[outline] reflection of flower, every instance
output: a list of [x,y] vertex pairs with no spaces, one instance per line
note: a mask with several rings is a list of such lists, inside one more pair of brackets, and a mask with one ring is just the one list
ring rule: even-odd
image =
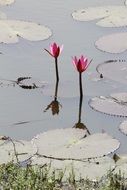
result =
[[57,100],[55,100],[51,102],[44,111],[45,112],[50,109],[51,109],[52,113],[52,115],[59,114],[59,107],[63,107],[62,106]]
[[57,58],[59,56],[63,49],[63,44],[61,47],[59,46],[55,43],[54,43],[50,45],[50,51],[49,51],[46,49],[45,49],[49,54],[55,58]]
[[82,55],[81,56],[79,59],[75,56],[73,59],[73,63],[75,66],[78,72],[82,73],[83,72],[86,70],[90,63],[87,58]]

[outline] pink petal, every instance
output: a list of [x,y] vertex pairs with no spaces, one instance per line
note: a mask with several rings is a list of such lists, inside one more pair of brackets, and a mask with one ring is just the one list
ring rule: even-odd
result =
[[63,50],[63,47],[65,46],[61,45],[60,50],[60,55]]

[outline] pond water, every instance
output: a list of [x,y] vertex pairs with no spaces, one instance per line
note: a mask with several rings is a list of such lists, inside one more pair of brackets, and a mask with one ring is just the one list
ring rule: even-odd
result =
[[[0,134],[3,135],[9,136],[16,139],[29,139],[41,132],[57,128],[66,128],[73,127],[78,122],[79,100],[78,74],[71,62],[71,56],[85,54],[86,55],[93,60],[87,71],[83,75],[83,80],[84,98],[82,108],[82,121],[87,127],[91,134],[102,131],[103,130],[110,134],[121,142],[121,148],[116,152],[126,153],[126,149],[127,137],[122,134],[118,129],[119,124],[125,119],[102,114],[93,110],[89,107],[88,102],[92,97],[99,95],[103,96],[118,92],[126,91],[126,86],[115,82],[104,79],[103,82],[99,80],[99,77],[96,71],[96,66],[101,62],[112,59],[126,59],[126,53],[118,54],[110,54],[102,52],[96,49],[93,43],[101,36],[115,32],[126,31],[126,28],[105,28],[95,25],[96,21],[88,22],[78,22],[73,20],[71,14],[74,10],[90,6],[109,5],[123,5],[125,1],[119,0],[91,0],[93,1],[85,0],[66,0],[62,1],[56,0],[40,0],[36,1],[32,0],[18,0],[10,6],[1,7],[1,11],[5,12],[8,18],[36,22],[47,26],[52,29],[53,35],[48,40],[37,42],[31,42],[20,38],[19,43],[6,45],[1,43],[0,48],[1,53],[0,56],[0,79],[5,79],[0,87]],[[59,114],[52,115],[51,108],[45,112],[46,107],[54,100],[55,80],[55,71],[54,60],[44,51],[44,47],[48,49],[50,43],[55,42],[59,44],[64,44],[64,50],[59,58],[59,67],[60,83],[58,87],[58,100],[61,105],[59,108]],[[46,86],[43,88],[31,89],[23,89],[17,85],[13,86],[9,80],[17,80],[18,77],[31,77],[43,82]]]

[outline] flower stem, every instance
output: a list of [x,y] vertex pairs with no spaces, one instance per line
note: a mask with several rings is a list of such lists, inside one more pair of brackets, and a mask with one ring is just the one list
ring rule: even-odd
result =
[[55,87],[55,91],[54,100],[57,101],[57,99],[58,87],[59,81],[57,79]]
[[79,110],[78,123],[81,123],[81,118],[82,106],[83,96],[80,96],[79,105]]
[[59,82],[59,78],[58,67],[58,62],[57,58],[55,58],[55,62],[56,74],[56,81]]
[[82,74],[83,73],[79,72],[79,87],[80,93],[80,97],[83,97],[83,93],[82,84]]

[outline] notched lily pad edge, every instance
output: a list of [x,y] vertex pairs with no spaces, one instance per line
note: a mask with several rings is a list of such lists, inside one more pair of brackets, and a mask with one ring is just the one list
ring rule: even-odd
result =
[[[91,105],[91,102],[94,100],[90,99],[88,102],[88,104],[92,110],[93,109],[95,111],[100,112],[98,113],[104,114],[108,116],[108,115],[111,116],[116,117],[127,118],[127,114],[126,116],[121,115],[111,114],[104,112],[98,110]],[[98,97],[97,96],[97,98],[98,98]]]
[[[97,65],[96,70],[97,72],[100,76],[100,78],[108,78],[104,76],[103,73],[102,74],[99,70],[99,66],[100,67],[103,65],[112,63],[116,63],[116,64],[120,62],[126,62],[126,60],[124,59],[120,60],[122,59],[117,59],[119,60],[115,59],[113,60],[112,58],[112,60],[108,60],[101,63]],[[110,78],[110,80],[111,80],[111,79]]]

